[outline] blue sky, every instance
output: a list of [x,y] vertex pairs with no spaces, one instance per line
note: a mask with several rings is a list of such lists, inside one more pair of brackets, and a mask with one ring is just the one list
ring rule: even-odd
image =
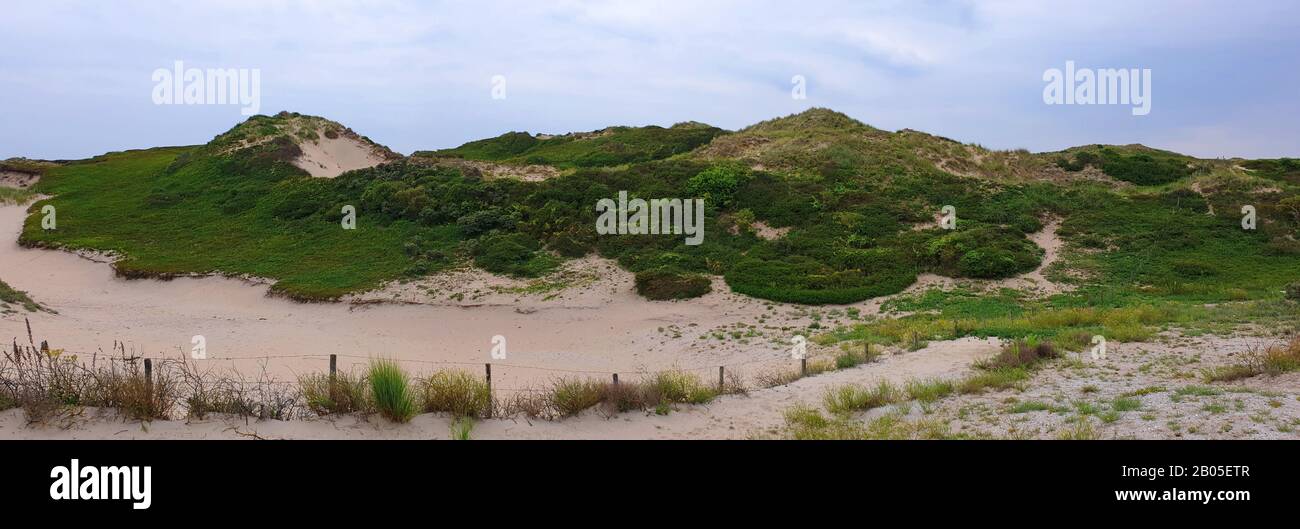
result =
[[[726,1],[296,2],[292,1],[66,2],[7,2],[0,26],[0,157],[77,158],[128,148],[202,143],[244,119],[237,106],[154,105],[152,72],[180,60],[195,68],[258,68],[261,72],[261,113],[289,110],[330,117],[400,152],[447,147],[512,130],[549,133],[696,120],[731,129],[816,106],[829,107],[883,129],[913,128],[993,148],[1053,150],[1086,143],[1140,143],[1201,156],[1300,157],[1300,3],[1288,0],[1102,0],[1071,2],[1050,0]],[[1126,106],[1048,106],[1042,100],[1044,70],[1063,67],[1067,59],[1089,68],[1151,68],[1152,111],[1135,117]],[[794,74],[807,78],[807,100],[789,97]],[[491,98],[491,77],[506,76],[506,99]]]

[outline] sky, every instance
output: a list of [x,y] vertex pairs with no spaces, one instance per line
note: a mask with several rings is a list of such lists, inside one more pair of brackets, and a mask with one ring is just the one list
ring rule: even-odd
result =
[[[76,159],[121,149],[205,143],[246,118],[238,105],[160,105],[154,103],[154,72],[182,60],[186,68],[258,70],[260,114],[291,111],[328,117],[402,153],[449,147],[510,131],[553,133],[596,130],[611,125],[665,125],[696,120],[732,130],[813,107],[829,107],[879,128],[920,130],[991,148],[1053,151],[1076,145],[1140,143],[1203,157],[1300,157],[1300,2],[1289,0],[1057,0],[639,1],[378,1],[196,0],[169,2],[7,1],[0,22],[0,158]],[[1045,71],[1065,68],[1068,60],[1081,69],[1150,69],[1151,113],[1135,117],[1129,105],[1049,105],[1044,102]],[[802,75],[805,98],[792,98],[793,77]]]

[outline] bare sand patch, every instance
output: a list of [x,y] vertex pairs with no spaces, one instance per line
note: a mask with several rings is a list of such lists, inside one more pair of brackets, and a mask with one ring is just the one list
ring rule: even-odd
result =
[[787,227],[781,228],[774,228],[761,221],[756,221],[751,226],[756,235],[761,239],[770,240],[774,240],[782,238],[790,232],[791,228]]
[[21,189],[26,189],[30,187],[40,180],[40,175],[36,174],[16,171],[0,171],[0,187],[7,187]]
[[388,161],[388,157],[377,147],[349,134],[335,134],[333,138],[326,136],[326,130],[323,126],[315,131],[319,138],[300,142],[299,146],[303,153],[292,163],[315,177],[333,178],[347,171],[372,167]]
[[1060,224],[1060,219],[1052,219],[1039,231],[1030,236],[1030,240],[1045,251],[1040,264],[1035,270],[1011,279],[1003,280],[998,282],[998,287],[1004,287],[1025,290],[1034,291],[1042,295],[1050,295],[1070,290],[1070,286],[1048,280],[1044,275],[1044,271],[1057,262],[1064,244],[1063,240],[1057,234]]

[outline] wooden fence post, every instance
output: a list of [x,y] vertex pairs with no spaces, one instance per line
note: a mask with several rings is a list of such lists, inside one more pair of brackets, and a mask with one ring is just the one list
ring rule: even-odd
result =
[[619,382],[619,377],[617,373],[613,373],[613,384],[618,386]]
[[144,369],[146,400],[151,406],[152,402],[153,385],[152,370],[152,361],[148,358],[143,359]]
[[807,377],[807,361],[806,357],[800,359],[800,365],[801,377]]
[[724,366],[719,366],[719,371],[718,369],[719,375],[718,381],[719,392],[724,391],[725,387]]
[[494,400],[492,396],[492,384],[491,363],[485,363],[485,375],[487,390],[489,396],[488,407],[488,415],[490,418],[493,414],[493,408]]
[[330,354],[329,361],[329,388],[331,401],[337,404],[336,376],[337,366],[337,354]]

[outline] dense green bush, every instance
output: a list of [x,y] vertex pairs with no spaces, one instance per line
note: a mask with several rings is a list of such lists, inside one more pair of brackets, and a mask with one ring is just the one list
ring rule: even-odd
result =
[[514,227],[516,221],[509,212],[501,208],[495,207],[490,207],[467,214],[457,219],[456,223],[467,237],[476,237],[494,230],[507,230]]
[[686,191],[691,198],[704,198],[706,205],[717,207],[723,207],[730,205],[736,192],[748,177],[748,171],[742,166],[732,163],[716,165],[698,173],[687,182]]
[[1190,159],[1176,154],[1153,150],[1137,151],[1129,149],[1122,150],[1111,147],[1103,147],[1096,151],[1085,150],[1075,153],[1073,161],[1064,157],[1056,159],[1056,164],[1067,171],[1079,171],[1088,166],[1094,166],[1113,178],[1141,185],[1159,185],[1175,181],[1192,174],[1193,170],[1189,165]]
[[929,241],[925,249],[925,255],[930,265],[943,274],[955,276],[977,278],[1004,278],[1033,270],[1040,264],[1042,250],[1021,235],[1000,230],[990,226],[976,225],[940,234]]
[[1296,301],[1300,301],[1300,281],[1296,281],[1286,286],[1285,291],[1285,298]]
[[957,270],[961,276],[976,278],[998,278],[1016,275],[1018,267],[1015,255],[1009,251],[1001,249],[977,249],[968,252],[959,259]]
[[740,261],[729,270],[725,277],[728,284],[734,291],[748,295],[777,301],[810,304],[844,304],[899,292],[915,281],[915,271],[905,263],[894,263],[891,267],[868,271],[858,270],[840,270],[809,258],[791,257],[784,261],[747,258]]
[[659,300],[684,299],[698,297],[711,292],[711,286],[709,278],[699,274],[686,273],[667,267],[640,271],[635,274],[635,284],[637,292],[648,299]]
[[551,271],[558,263],[557,259],[546,253],[540,251],[540,245],[525,234],[513,233],[487,236],[480,239],[473,246],[474,261],[477,266],[495,273],[526,277],[536,277]]

